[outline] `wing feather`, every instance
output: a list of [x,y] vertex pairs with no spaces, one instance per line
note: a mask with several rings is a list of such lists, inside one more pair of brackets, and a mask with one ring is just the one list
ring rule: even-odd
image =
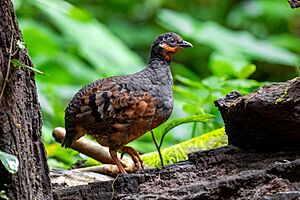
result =
[[[128,127],[137,119],[153,116],[156,110],[155,99],[149,97],[147,92],[142,93],[131,91],[126,88],[126,84],[118,84],[112,81],[106,83],[105,81],[102,85],[98,85],[89,90],[87,90],[70,103],[69,106],[72,104],[74,108],[72,113],[66,111],[66,125],[68,119],[72,118],[72,124],[75,120],[75,130],[71,130],[76,133],[69,135],[67,130],[67,140],[63,144],[67,147],[77,139],[83,135],[82,131],[77,134],[76,130],[97,130],[97,132],[101,132],[112,133],[118,131],[124,131]],[[75,100],[78,105],[73,105]],[[76,127],[80,127],[80,129],[76,129]]]

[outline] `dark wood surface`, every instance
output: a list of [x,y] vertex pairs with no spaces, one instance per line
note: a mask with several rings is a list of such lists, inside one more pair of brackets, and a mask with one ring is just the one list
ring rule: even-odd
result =
[[62,184],[58,185],[54,185],[54,195],[55,199],[65,200],[100,199],[227,199],[252,199],[295,199],[300,198],[300,156],[299,151],[289,152],[255,153],[245,151],[233,146],[230,146],[222,148],[190,154],[188,161],[169,166],[165,169],[160,170],[156,169],[147,170],[136,174],[120,175],[116,179],[108,181],[98,181],[86,185],[67,187]]
[[54,184],[54,197],[61,200],[82,199],[225,199],[249,199],[272,200],[291,199],[300,199],[300,95],[300,77],[286,82],[266,85],[246,96],[242,96],[237,92],[232,92],[224,98],[214,102],[221,112],[224,120],[230,146],[220,148],[207,151],[202,151],[189,154],[189,160],[175,165],[169,166],[165,169],[151,169],[136,174],[120,175],[116,179],[107,181],[96,181],[90,184],[69,187],[63,184]]
[[[11,0],[1,0],[0,3],[0,94],[3,89],[3,94],[0,101],[0,150],[15,155],[18,157],[20,165],[17,174],[13,175],[7,172],[4,167],[0,164],[0,191],[3,191],[11,200],[18,199],[22,200],[45,199],[52,199],[52,192],[46,153],[41,138],[42,119],[41,118],[40,106],[37,99],[37,93],[34,78],[34,73],[26,69],[13,67],[10,62],[13,58],[17,59],[20,63],[31,66],[32,64],[26,49],[19,49],[17,42],[23,40],[14,12]],[[7,80],[5,81],[7,73]],[[5,88],[2,86],[6,84]]]
[[260,88],[248,95],[242,96],[236,91],[229,94],[224,98],[214,102],[220,111],[225,124],[225,128],[229,143],[238,147],[254,151],[264,151],[283,150],[287,149],[291,150],[300,149],[300,77],[286,82],[267,85]]

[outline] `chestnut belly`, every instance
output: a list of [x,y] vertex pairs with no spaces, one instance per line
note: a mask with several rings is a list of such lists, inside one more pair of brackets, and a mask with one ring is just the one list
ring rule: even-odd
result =
[[[129,125],[120,125],[116,124],[110,125],[118,128],[112,129],[108,128],[107,130],[103,129],[97,129],[89,130],[87,127],[87,134],[92,136],[97,142],[103,146],[117,148],[121,147],[138,138],[145,134],[146,132],[151,130],[157,127],[167,120],[169,116],[165,116],[165,117],[146,118],[141,118],[136,120]],[[111,130],[115,130],[116,131],[111,131]]]

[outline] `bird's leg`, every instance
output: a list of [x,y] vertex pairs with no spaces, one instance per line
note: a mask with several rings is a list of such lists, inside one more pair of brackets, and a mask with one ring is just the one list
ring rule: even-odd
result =
[[135,164],[135,166],[139,169],[144,169],[144,166],[143,161],[139,153],[131,147],[123,146],[119,149],[122,151],[121,158],[122,160],[123,155],[126,153],[128,153],[132,159]]
[[118,168],[120,172],[120,173],[125,174],[127,174],[125,170],[117,156],[116,150],[113,148],[109,148],[109,152],[111,156]]

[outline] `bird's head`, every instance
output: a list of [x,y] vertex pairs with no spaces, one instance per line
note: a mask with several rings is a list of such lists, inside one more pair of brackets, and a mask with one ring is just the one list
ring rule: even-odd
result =
[[192,44],[188,42],[183,40],[182,37],[175,33],[170,32],[158,36],[153,43],[150,57],[153,58],[157,57],[162,58],[169,61],[175,53],[184,48],[188,47],[192,47]]

